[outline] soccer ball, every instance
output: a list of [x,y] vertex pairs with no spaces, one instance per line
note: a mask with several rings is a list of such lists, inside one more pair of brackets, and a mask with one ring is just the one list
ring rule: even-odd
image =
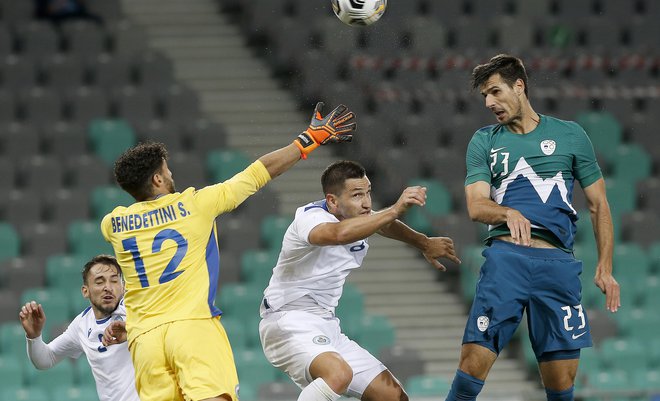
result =
[[387,4],[387,0],[331,0],[333,10],[336,16],[344,23],[351,26],[364,26],[372,24],[381,18],[385,11]]

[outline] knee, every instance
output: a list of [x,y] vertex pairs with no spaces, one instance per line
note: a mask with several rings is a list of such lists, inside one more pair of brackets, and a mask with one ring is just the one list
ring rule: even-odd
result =
[[342,394],[346,392],[353,378],[353,373],[352,368],[345,362],[337,363],[333,368],[329,370],[327,374],[323,375],[323,378],[329,387],[337,394]]

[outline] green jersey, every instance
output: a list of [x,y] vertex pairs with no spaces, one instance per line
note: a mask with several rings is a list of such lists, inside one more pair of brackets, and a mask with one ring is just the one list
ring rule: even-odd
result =
[[[506,126],[497,124],[482,128],[475,133],[469,144],[466,156],[467,173],[465,186],[478,181],[485,181],[491,185],[491,198],[500,205],[518,210],[531,222],[532,234],[550,241],[566,251],[572,250],[576,231],[577,212],[572,205],[574,182],[576,178],[584,189],[602,177],[591,142],[583,129],[576,123],[539,114],[540,122],[534,130],[525,134],[512,133]],[[489,227],[489,238],[510,233],[506,224]]]

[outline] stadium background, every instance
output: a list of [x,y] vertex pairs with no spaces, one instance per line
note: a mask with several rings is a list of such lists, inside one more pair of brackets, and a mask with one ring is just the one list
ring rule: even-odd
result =
[[[318,180],[323,167],[339,157],[359,160],[368,168],[378,206],[389,205],[405,185],[422,182],[430,189],[428,207],[411,211],[404,219],[419,231],[454,237],[464,264],[439,275],[411,249],[375,237],[365,265],[350,278],[338,312],[346,332],[379,356],[404,383],[413,400],[443,399],[455,370],[464,321],[480,266],[482,229],[467,219],[463,196],[464,151],[473,131],[494,121],[477,93],[468,91],[471,67],[502,51],[523,57],[529,71],[531,101],[537,111],[580,122],[590,136],[605,174],[616,229],[615,276],[622,285],[622,307],[616,315],[604,313],[603,298],[591,282],[596,256],[585,200],[577,193],[575,204],[582,217],[576,255],[585,261],[584,304],[588,307],[596,346],[583,352],[575,393],[584,400],[649,400],[660,391],[660,297],[659,175],[660,71],[660,2],[653,0],[390,0],[386,14],[376,25],[362,29],[343,26],[332,14],[328,0],[87,0],[88,9],[103,21],[73,18],[57,25],[34,16],[34,3],[27,0],[0,0],[0,340],[0,400],[97,400],[86,359],[65,361],[47,372],[37,372],[26,358],[23,332],[17,320],[19,304],[32,298],[43,303],[48,317],[46,339],[53,339],[87,303],[79,294],[81,265],[92,255],[111,250],[98,233],[98,220],[115,205],[131,202],[112,182],[111,164],[123,149],[143,139],[163,141],[171,152],[170,166],[179,189],[227,179],[258,155],[288,143],[306,124],[315,102],[344,103],[357,112],[359,128],[353,144],[316,151],[235,212],[218,218],[222,266],[218,300],[233,345],[240,376],[242,400],[295,400],[298,389],[264,360],[256,332],[259,299],[277,255],[280,241],[297,205],[322,196]],[[513,344],[497,361],[480,400],[544,400],[523,326]]]

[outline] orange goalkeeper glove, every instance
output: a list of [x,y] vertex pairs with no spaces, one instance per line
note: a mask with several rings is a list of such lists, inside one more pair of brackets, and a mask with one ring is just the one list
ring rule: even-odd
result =
[[321,110],[324,106],[324,102],[318,102],[315,108],[309,127],[296,138],[293,142],[300,150],[302,159],[306,159],[308,154],[321,145],[324,145],[330,142],[350,142],[352,139],[353,132],[356,128],[355,115],[345,106],[341,104],[323,118],[321,114]]

